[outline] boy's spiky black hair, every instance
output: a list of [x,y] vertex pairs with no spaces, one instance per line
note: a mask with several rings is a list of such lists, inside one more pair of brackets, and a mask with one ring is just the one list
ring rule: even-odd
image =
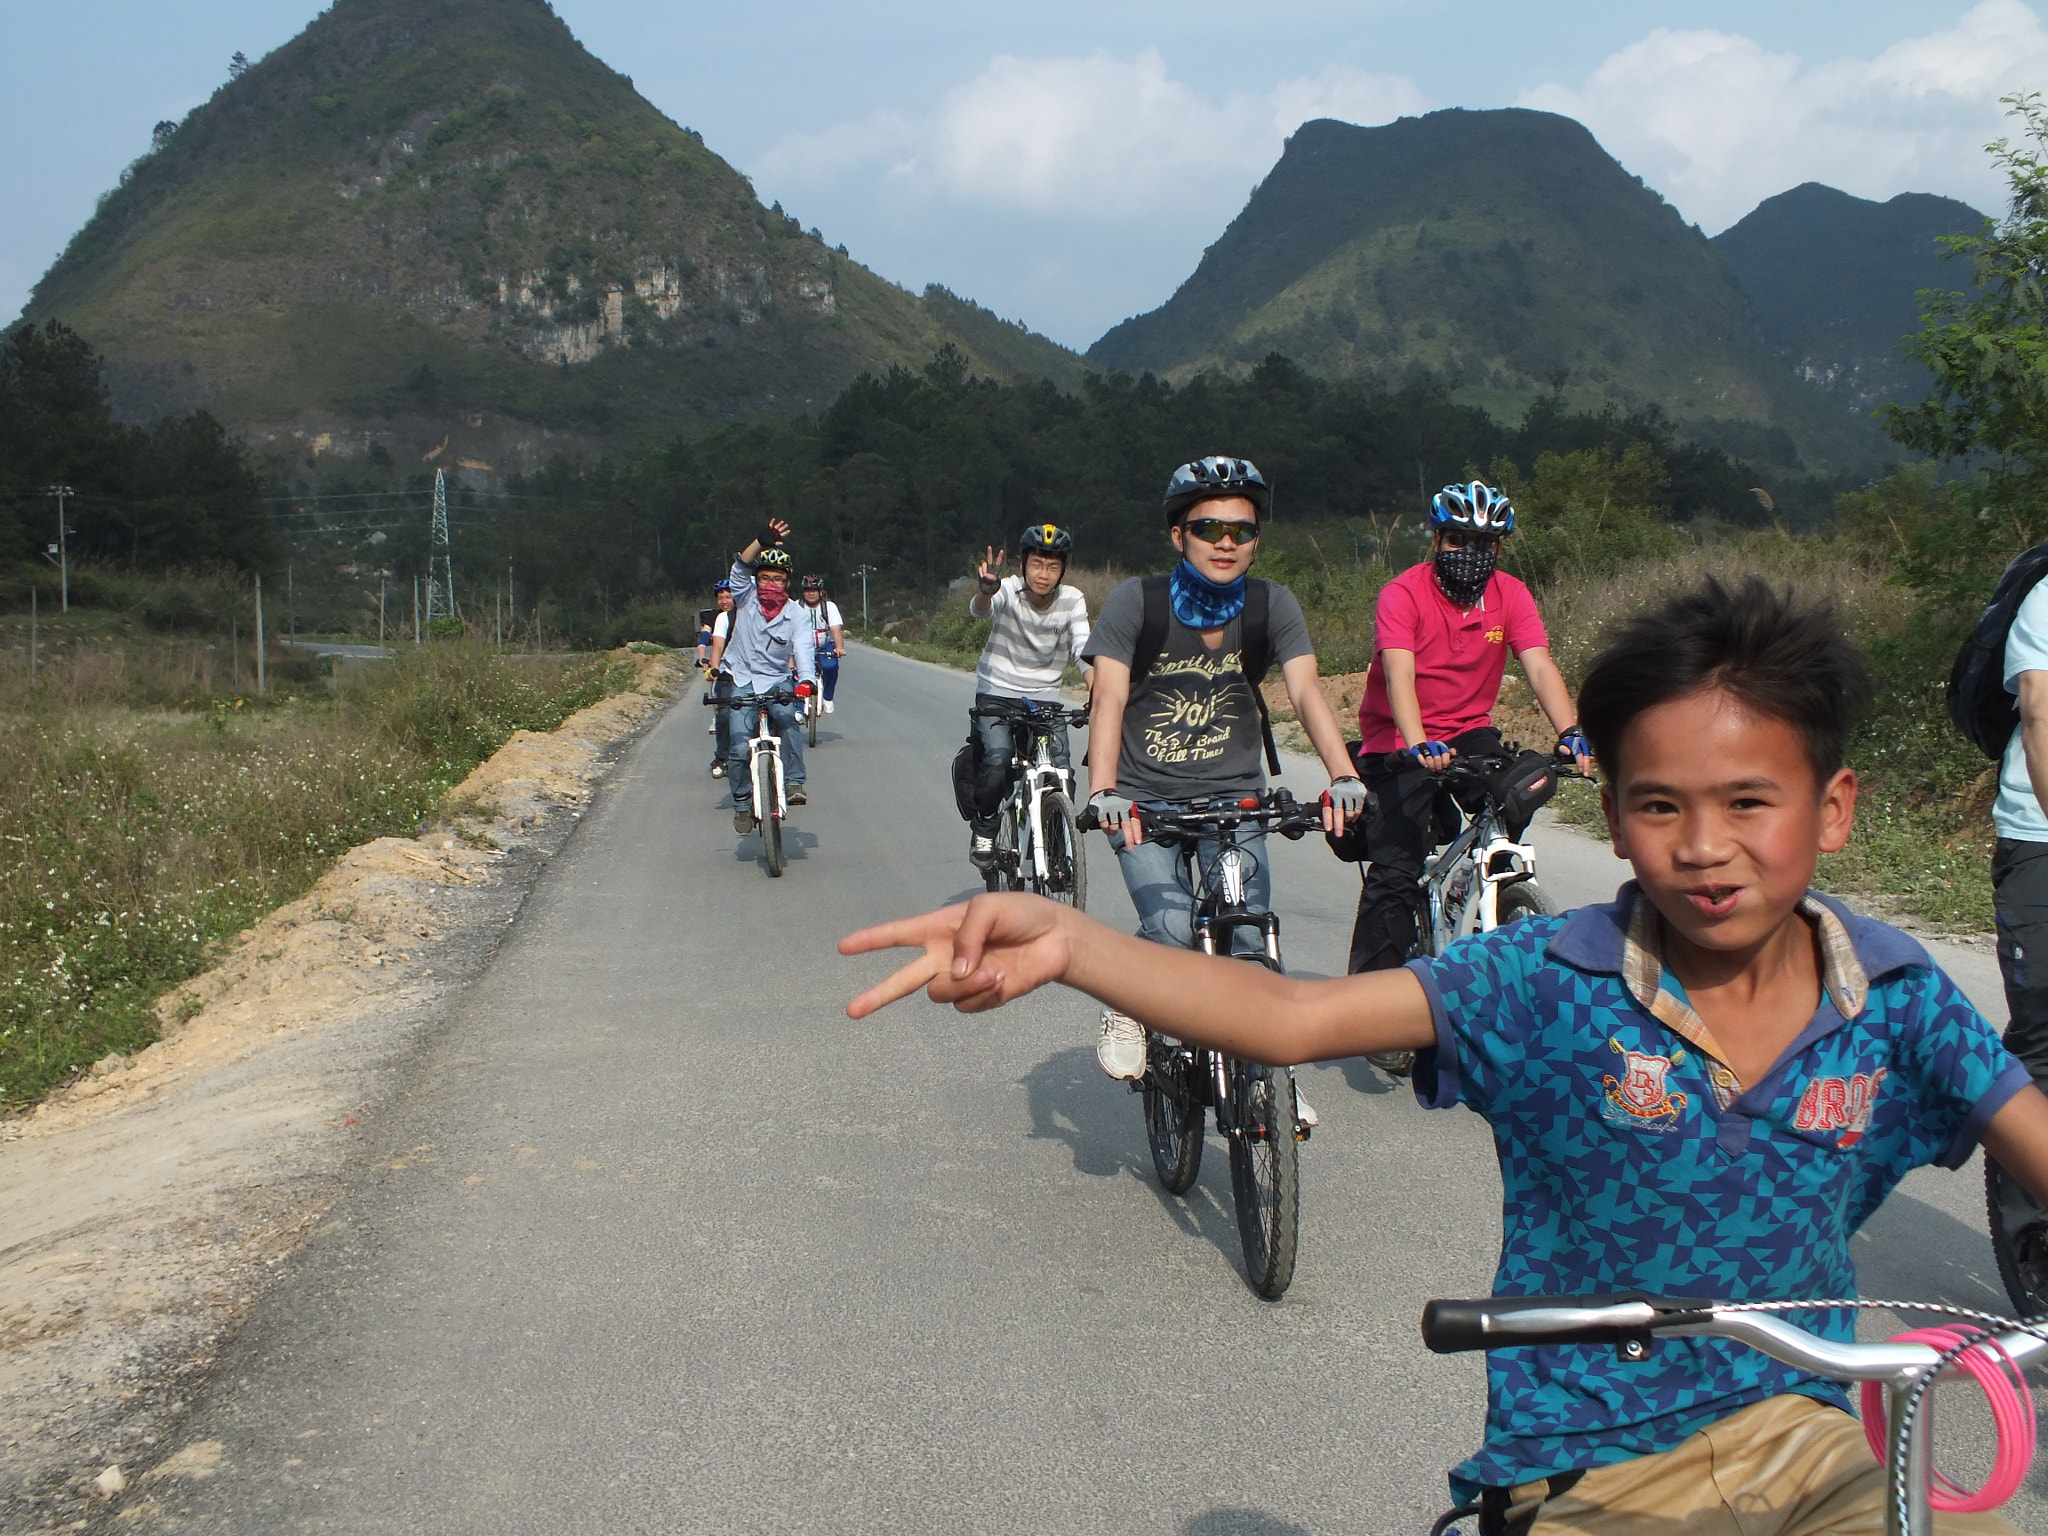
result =
[[1759,577],[1749,575],[1733,593],[1714,577],[1635,616],[1610,634],[1582,681],[1578,717],[1611,783],[1618,774],[1622,740],[1629,725],[1646,710],[1710,687],[1722,688],[1756,713],[1785,721],[1799,732],[1820,785],[1843,766],[1847,737],[1869,694],[1869,678],[1860,650],[1842,634],[1830,602],[1799,603],[1790,589],[1781,594]]

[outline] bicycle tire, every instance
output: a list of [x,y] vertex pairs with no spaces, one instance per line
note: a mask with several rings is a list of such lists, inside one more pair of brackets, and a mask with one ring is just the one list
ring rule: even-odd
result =
[[1013,872],[1016,864],[1016,842],[1017,814],[1014,801],[1006,796],[998,811],[989,867],[983,871],[985,888],[989,893],[1021,889],[1021,883]]
[[772,814],[762,822],[763,839],[770,878],[779,878],[784,872],[785,862],[782,838],[782,818]]
[[1503,928],[1526,917],[1556,915],[1557,905],[1532,879],[1507,886],[1499,892],[1496,913],[1496,928]]
[[807,730],[807,745],[814,749],[819,743],[819,718],[822,712],[821,700],[815,695],[806,700]]
[[1231,1060],[1227,1070],[1232,1102],[1232,1125],[1228,1133],[1233,1193],[1248,1284],[1264,1299],[1277,1300],[1292,1282],[1297,1255],[1299,1214],[1299,1172],[1293,1084],[1289,1073],[1252,1062]]
[[1147,1070],[1142,1084],[1147,1140],[1161,1185],[1172,1194],[1184,1194],[1197,1181],[1202,1155],[1205,1112],[1198,1089],[1199,1058],[1166,1037],[1147,1030]]
[[2048,1310],[2048,1215],[1988,1151],[1985,1155],[1987,1222],[1998,1273],[2017,1316],[2030,1319]]
[[1079,911],[1085,910],[1086,880],[1085,849],[1076,831],[1074,807],[1065,793],[1056,791],[1046,795],[1041,802],[1042,816],[1039,834],[1044,840],[1047,874],[1041,894],[1069,905]]

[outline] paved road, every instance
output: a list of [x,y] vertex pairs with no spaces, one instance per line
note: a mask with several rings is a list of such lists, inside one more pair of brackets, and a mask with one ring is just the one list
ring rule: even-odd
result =
[[[1483,1126],[1464,1112],[1427,1115],[1359,1063],[1302,1073],[1324,1125],[1304,1152],[1304,1233],[1297,1282],[1278,1305],[1244,1288],[1219,1142],[1189,1199],[1165,1197],[1151,1179],[1136,1100],[1094,1068],[1092,1009],[1072,995],[1045,995],[976,1021],[914,1001],[856,1027],[839,1010],[877,965],[838,959],[831,942],[850,927],[962,894],[972,883],[945,773],[972,681],[866,649],[850,658],[780,882],[732,835],[697,708],[676,707],[632,752],[561,854],[489,971],[371,1129],[377,1156],[245,1328],[178,1442],[218,1442],[215,1474],[148,1484],[151,1512],[121,1528],[243,1532],[856,1532],[1421,1533],[1443,1503],[1442,1469],[1477,1442],[1480,1362],[1427,1356],[1414,1331],[1425,1298],[1484,1290],[1496,1247],[1499,1191]],[[1867,1288],[1990,1303],[1982,1228],[1918,1194],[1896,1198],[1871,1226]],[[1294,969],[1340,970],[1356,876],[1309,842],[1276,848],[1277,884]],[[1098,840],[1097,914],[1127,918],[1121,887]],[[1556,832],[1559,880],[1598,851]],[[2021,1518],[2048,1531],[2039,1500]]]

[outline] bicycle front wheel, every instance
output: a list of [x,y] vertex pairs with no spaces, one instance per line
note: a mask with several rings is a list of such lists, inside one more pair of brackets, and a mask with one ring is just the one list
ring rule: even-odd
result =
[[1233,1123],[1228,1132],[1232,1186],[1248,1282],[1257,1294],[1270,1301],[1282,1296],[1293,1278],[1298,1240],[1299,1176],[1293,1081],[1287,1071],[1233,1059],[1228,1068]]
[[1182,1194],[1192,1187],[1199,1171],[1203,1145],[1204,1112],[1198,1074],[1201,1064],[1195,1053],[1167,1037],[1147,1031],[1147,1068],[1142,1087],[1148,1144],[1161,1185],[1171,1193]]
[[819,717],[822,711],[820,699],[814,696],[806,700],[807,730],[807,745],[814,748],[818,745],[819,735]]
[[2048,1310],[2048,1214],[2001,1164],[1987,1153],[1985,1159],[1988,1226],[1998,1271],[2017,1316],[2030,1319]]
[[782,836],[782,820],[780,816],[771,814],[762,823],[763,840],[770,878],[779,878],[784,871],[785,863]]
[[1042,799],[1039,834],[1047,871],[1042,894],[1080,910],[1085,910],[1086,890],[1085,851],[1076,829],[1074,807],[1064,792],[1051,792]]
[[1554,915],[1557,909],[1555,904],[1532,879],[1510,885],[1501,890],[1498,897],[1496,921],[1498,927],[1504,927],[1525,917],[1533,916]]

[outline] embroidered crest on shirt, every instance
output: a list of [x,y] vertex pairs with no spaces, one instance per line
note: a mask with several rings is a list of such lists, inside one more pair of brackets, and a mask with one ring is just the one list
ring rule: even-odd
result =
[[1794,1129],[1812,1132],[1843,1131],[1836,1143],[1838,1149],[1847,1150],[1860,1140],[1870,1125],[1879,1091],[1889,1072],[1881,1067],[1870,1074],[1858,1073],[1848,1077],[1831,1076],[1813,1080],[1805,1089],[1794,1117]]
[[1618,1040],[1609,1040],[1610,1047],[1624,1059],[1624,1075],[1619,1079],[1610,1074],[1602,1077],[1605,1098],[1602,1117],[1616,1124],[1633,1124],[1661,1130],[1674,1129],[1680,1115],[1690,1101],[1687,1093],[1671,1093],[1666,1086],[1667,1075],[1684,1054],[1682,1050],[1669,1056],[1627,1050]]

